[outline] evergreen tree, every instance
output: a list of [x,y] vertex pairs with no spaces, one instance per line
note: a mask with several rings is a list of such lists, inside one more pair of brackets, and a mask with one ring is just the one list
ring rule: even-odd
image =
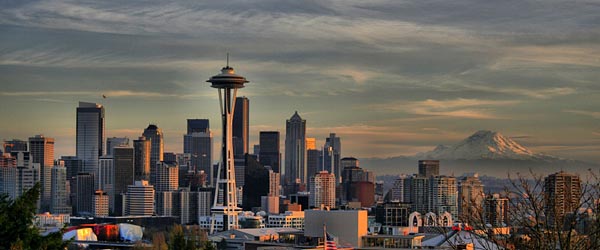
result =
[[62,242],[62,231],[49,234],[45,236],[40,235],[39,230],[33,226],[33,221],[37,208],[37,204],[40,194],[40,184],[36,183],[34,187],[19,197],[13,200],[6,194],[0,194],[0,250],[15,249],[21,249],[25,250],[32,249],[42,249],[46,250],[61,249],[65,249],[70,242]]

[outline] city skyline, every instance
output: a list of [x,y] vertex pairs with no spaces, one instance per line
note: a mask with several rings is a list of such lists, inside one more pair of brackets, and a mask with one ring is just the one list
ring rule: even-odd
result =
[[[574,159],[600,162],[599,98],[599,60],[597,5],[564,1],[549,3],[473,3],[466,1],[427,3],[363,2],[283,2],[276,4],[266,1],[252,3],[234,2],[225,6],[209,3],[127,3],[76,3],[55,1],[51,2],[3,2],[0,17],[0,62],[0,115],[14,120],[0,124],[0,140],[25,139],[40,133],[55,139],[55,158],[75,154],[75,108],[79,101],[101,103],[106,110],[106,137],[138,138],[150,123],[157,124],[164,132],[165,152],[183,152],[183,136],[186,132],[186,119],[198,118],[219,121],[216,98],[204,81],[214,73],[214,67],[224,65],[226,52],[231,52],[231,65],[252,81],[243,92],[250,100],[250,145],[258,144],[259,131],[279,131],[284,139],[285,122],[296,110],[307,122],[307,137],[317,138],[317,145],[323,145],[328,133],[335,133],[344,140],[344,156],[365,157],[390,157],[432,150],[437,144],[452,144],[483,128],[499,131],[536,151]],[[214,138],[220,138],[220,129],[215,129]]]

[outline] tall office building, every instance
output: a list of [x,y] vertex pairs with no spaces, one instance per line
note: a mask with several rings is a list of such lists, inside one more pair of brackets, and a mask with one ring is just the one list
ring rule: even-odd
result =
[[313,176],[319,172],[324,170],[322,164],[322,152],[321,150],[313,149],[307,149],[306,154],[306,161],[307,175],[309,176]]
[[94,178],[94,174],[86,172],[78,173],[76,181],[77,183],[76,209],[78,215],[91,215],[93,211],[93,198],[95,190],[94,187],[95,183]]
[[128,186],[134,184],[134,152],[133,148],[129,147],[118,147],[114,149],[113,159],[114,171],[114,190],[115,194],[125,193]]
[[502,197],[498,193],[487,196],[485,200],[484,213],[484,220],[486,224],[490,224],[494,227],[500,227],[508,225],[508,210],[509,202],[508,198]]
[[92,215],[95,217],[104,217],[109,215],[109,197],[107,193],[102,190],[96,190],[94,193],[93,207],[92,211]]
[[429,177],[438,176],[439,174],[439,169],[440,163],[439,165],[439,160],[419,160],[418,163],[418,172],[420,176]]
[[106,139],[106,154],[108,155],[112,155],[113,153],[113,149],[116,147],[129,147],[129,138],[125,137],[112,137]]
[[274,172],[280,173],[280,161],[281,157],[280,148],[280,135],[279,131],[261,131],[259,135],[259,145],[260,150],[259,159],[260,163],[266,166],[270,166]]
[[71,214],[71,208],[68,204],[69,194],[67,191],[67,174],[65,166],[53,166],[51,174],[51,201],[50,212],[54,214]]
[[156,184],[154,186],[156,192],[164,192],[175,191],[178,189],[179,177],[179,168],[176,162],[157,162]]
[[134,151],[134,180],[149,180],[150,176],[150,162],[151,148],[151,144],[150,140],[147,140],[143,135],[137,139],[133,141]]
[[67,180],[72,180],[70,179],[76,178],[78,172],[79,173],[82,169],[82,161],[75,156],[61,156],[61,158],[60,158],[64,165],[66,169],[67,173]]
[[330,133],[330,136],[327,138],[323,148],[323,160],[324,170],[328,171],[336,175],[336,179],[337,183],[341,183],[341,173],[342,169],[340,166],[340,162],[342,151],[341,145],[341,141],[340,137],[337,137],[335,133]]
[[104,108],[101,104],[83,102],[79,102],[79,107],[77,108],[76,129],[76,157],[82,161],[82,167],[81,171],[89,173],[96,173],[98,165],[98,158],[104,154],[105,123],[104,116]]
[[31,157],[32,163],[40,163],[40,178],[41,188],[40,203],[42,211],[49,211],[51,204],[51,178],[52,168],[54,165],[54,139],[52,138],[45,137],[42,135],[38,135],[29,138],[29,146]]
[[359,160],[353,157],[346,157],[340,160],[340,166],[343,166],[342,174],[341,193],[337,195],[341,203],[356,201],[360,202],[362,207],[370,207],[374,202],[375,193],[374,187],[375,189],[374,177],[372,173],[359,167]]
[[95,176],[96,182],[95,190],[99,190],[106,194],[109,200],[108,204],[110,211],[114,211],[115,199],[114,186],[115,176],[114,161],[113,156],[106,155],[101,157],[100,156],[98,171]]
[[268,196],[275,196],[279,197],[280,193],[280,174],[271,170],[269,170],[269,191]]
[[[548,175],[544,180],[544,190],[545,208],[544,206],[545,214],[550,217],[550,221],[557,220],[561,220],[568,213],[576,213],[576,209],[580,208],[580,203],[582,192],[581,180],[578,176],[561,171],[556,173]],[[563,221],[557,221],[561,223]]]
[[154,213],[154,208],[155,194],[154,187],[146,181],[142,180],[143,181],[137,181],[132,185],[127,186],[126,204],[125,215],[140,216],[152,216]]
[[188,119],[188,133],[184,137],[184,154],[190,154],[191,169],[188,165],[189,170],[196,171],[203,171],[210,176],[209,181],[212,183],[213,178],[211,165],[212,159],[212,142],[213,140],[212,133],[209,126],[209,120],[205,119]]
[[431,188],[430,207],[431,211],[439,215],[447,212],[452,215],[453,220],[458,220],[458,195],[456,178],[451,176],[436,176],[431,178]]
[[308,138],[307,136],[306,141],[306,150],[313,150],[317,149],[316,144],[316,138]]
[[197,132],[201,132],[206,133],[208,132],[210,128],[210,124],[208,119],[187,119],[187,134],[189,134]]
[[151,149],[150,152],[150,184],[154,184],[154,175],[153,170],[156,166],[157,162],[163,161],[164,146],[163,141],[163,135],[162,130],[155,125],[151,124],[143,131],[143,136],[148,140],[150,140]]
[[14,139],[9,141],[4,141],[3,147],[4,153],[19,152],[17,151],[27,152],[28,150],[28,142],[26,141],[20,140],[18,139]]
[[335,208],[336,194],[336,182],[334,174],[329,173],[326,171],[322,171],[313,176],[310,178],[309,191],[310,189],[309,200],[309,207],[316,207],[318,208],[322,206],[331,208]]
[[235,107],[233,119],[233,129],[232,133],[233,139],[233,145],[235,158],[243,159],[244,155],[249,152],[249,99],[246,97],[237,97],[235,100]]
[[305,158],[306,148],[305,144],[306,140],[306,121],[301,118],[296,111],[290,119],[286,121],[285,161],[285,168],[284,175],[285,185],[288,187],[286,193],[287,195],[291,187],[297,183],[303,184],[307,184],[307,173],[305,163]]
[[484,190],[484,186],[480,180],[477,174],[471,176],[467,176],[463,178],[459,181],[458,190],[458,208],[459,218],[464,222],[469,222],[468,220],[474,215],[479,215],[483,214],[483,205],[485,197]]

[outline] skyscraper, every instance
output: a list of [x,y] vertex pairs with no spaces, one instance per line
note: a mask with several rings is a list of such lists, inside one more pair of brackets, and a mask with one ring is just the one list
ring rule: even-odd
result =
[[129,145],[129,138],[125,137],[112,137],[106,139],[106,154],[108,155],[112,155],[113,153],[113,149],[116,147],[128,147]]
[[295,185],[296,181],[305,185],[307,181],[307,173],[305,165],[305,158],[306,148],[305,144],[306,140],[306,121],[301,118],[296,111],[290,119],[286,121],[285,162],[285,168],[284,175],[285,185],[288,186],[288,191],[290,185]]
[[439,160],[419,160],[418,163],[418,167],[419,175],[425,177],[431,177],[439,175]]
[[459,183],[458,192],[458,208],[459,218],[464,222],[469,222],[468,219],[475,215],[481,215],[483,212],[483,205],[485,197],[484,190],[484,186],[480,180],[477,174],[471,176],[467,176],[461,179]]
[[67,191],[67,181],[66,176],[67,174],[65,166],[55,166],[52,168],[51,181],[51,201],[50,212],[54,214],[71,214],[71,208],[68,204],[69,194]]
[[191,170],[199,171],[203,171],[210,176],[209,181],[212,183],[213,178],[211,165],[212,159],[212,133],[209,126],[209,120],[205,119],[188,119],[188,133],[184,137],[184,154],[190,154],[191,158]]
[[544,208],[546,215],[550,217],[551,223],[555,220],[560,223],[562,223],[561,218],[564,218],[565,214],[570,213],[577,213],[576,209],[580,208],[580,203],[582,192],[581,181],[579,176],[560,171],[556,173],[548,175],[544,180],[544,192],[545,206]]
[[97,171],[98,163],[98,158],[104,154],[105,123],[104,116],[104,109],[102,105],[94,103],[79,102],[79,107],[77,108],[76,143],[76,155],[82,162],[82,167],[81,171],[89,173],[94,173]]
[[162,130],[155,125],[151,124],[143,131],[143,136],[148,140],[150,140],[151,149],[150,152],[150,184],[153,185],[155,180],[154,179],[155,177],[153,171],[155,169],[157,162],[163,161],[164,146],[163,141],[163,135]]
[[137,181],[132,185],[127,186],[126,204],[125,215],[142,216],[152,216],[154,213],[154,208],[155,194],[154,187],[146,181],[142,180],[143,181]]
[[136,140],[133,141],[134,147],[134,165],[135,163],[134,172],[134,176],[135,180],[149,180],[150,176],[150,164],[151,148],[151,144],[150,140],[147,140],[143,135]]
[[309,176],[313,176],[319,172],[324,170],[322,164],[322,152],[321,150],[313,149],[307,149],[306,155],[306,161],[307,175]]
[[82,215],[91,215],[93,211],[93,196],[95,191],[94,186],[94,174],[86,172],[82,172],[77,174],[77,189],[76,208],[77,214]]
[[163,192],[176,191],[178,188],[179,178],[179,168],[176,162],[158,162],[157,165],[156,181],[156,185],[154,185],[156,192]]
[[51,204],[51,182],[52,168],[54,165],[54,139],[52,138],[45,137],[42,135],[38,135],[29,138],[29,146],[31,157],[32,163],[38,163],[40,164],[41,200],[41,211],[49,211]]
[[210,126],[209,120],[207,119],[187,119],[187,134],[198,132],[206,133],[209,132]]
[[327,138],[323,148],[323,159],[324,169],[336,175],[336,179],[337,183],[341,183],[341,174],[342,168],[340,168],[340,162],[342,151],[341,145],[341,141],[340,137],[337,137],[335,133],[330,133],[330,136]]
[[235,100],[235,107],[233,119],[233,142],[234,152],[235,158],[242,159],[246,153],[249,153],[249,99],[246,97],[237,97]]
[[3,147],[4,153],[8,153],[20,151],[28,151],[28,148],[27,141],[25,141],[17,139],[12,139],[14,140],[6,141],[4,142]]
[[322,171],[313,176],[310,178],[309,191],[310,189],[309,200],[309,207],[321,207],[321,205],[331,208],[335,208],[336,192],[336,182],[334,174],[329,173],[326,171]]
[[124,193],[127,191],[127,186],[134,184],[134,152],[133,148],[129,147],[115,147],[113,157],[114,165],[114,188],[115,194]]
[[260,163],[266,166],[270,166],[273,171],[279,173],[280,171],[280,160],[281,156],[280,149],[280,135],[279,131],[261,131],[259,136],[260,150],[259,159]]

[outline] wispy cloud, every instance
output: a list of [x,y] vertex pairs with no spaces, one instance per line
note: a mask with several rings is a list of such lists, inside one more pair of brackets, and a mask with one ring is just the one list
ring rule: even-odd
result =
[[378,104],[372,106],[379,109],[385,109],[398,112],[407,112],[411,114],[427,116],[448,117],[457,118],[480,119],[505,119],[505,117],[495,114],[491,108],[496,107],[501,107],[514,105],[519,103],[519,101],[509,100],[487,100],[475,99],[457,98],[459,99],[439,100],[428,99],[423,101],[407,102],[396,102],[380,105]]
[[587,116],[598,119],[600,118],[600,112],[593,111],[577,110],[563,110],[563,112],[565,112],[580,115]]

